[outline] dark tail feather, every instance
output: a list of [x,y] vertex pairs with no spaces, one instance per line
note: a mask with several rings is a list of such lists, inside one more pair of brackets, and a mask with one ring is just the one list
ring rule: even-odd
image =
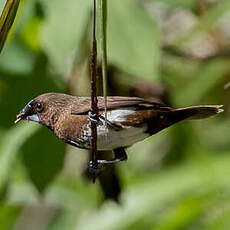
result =
[[168,127],[178,122],[189,119],[189,120],[206,118],[217,114],[223,112],[222,105],[204,105],[200,106],[193,106],[184,108],[180,108],[176,109],[172,108],[168,111],[163,111],[159,112],[159,117],[158,115],[159,120],[154,117],[150,120],[149,119],[148,131],[151,135],[156,133],[162,130],[163,129]]
[[173,110],[176,114],[181,115],[182,115],[182,118],[184,114],[184,119],[194,120],[195,119],[201,119],[209,117],[215,115],[224,111],[223,108],[222,110],[223,105],[203,105],[201,106],[193,106],[184,108],[174,109]]

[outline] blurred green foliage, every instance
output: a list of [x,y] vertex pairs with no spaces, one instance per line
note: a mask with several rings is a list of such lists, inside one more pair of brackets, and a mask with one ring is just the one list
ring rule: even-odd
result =
[[[15,23],[0,57],[0,135],[0,230],[12,229],[55,230],[123,229],[182,230],[196,229],[219,230],[230,229],[230,180],[228,175],[230,171],[230,150],[229,89],[224,89],[224,85],[229,82],[230,32],[230,1],[223,0],[108,0],[108,66],[114,70],[109,74],[110,90],[119,94],[126,93],[139,82],[146,82],[147,85],[160,84],[166,88],[169,96],[168,103],[175,107],[200,104],[224,104],[226,112],[215,117],[205,120],[180,123],[128,149],[129,161],[119,164],[118,173],[122,183],[122,191],[119,204],[112,201],[103,201],[103,194],[98,182],[94,186],[82,175],[87,163],[87,151],[67,146],[56,138],[49,130],[36,124],[23,122],[17,126],[13,124],[16,115],[30,99],[42,93],[52,91],[83,95],[87,95],[89,87],[88,60],[90,50],[91,10],[92,0],[21,0]],[[1,10],[6,1],[0,1]]]

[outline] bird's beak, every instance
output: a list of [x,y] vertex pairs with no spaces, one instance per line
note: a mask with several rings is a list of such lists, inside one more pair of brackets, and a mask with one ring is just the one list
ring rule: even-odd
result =
[[31,120],[28,118],[32,115],[33,115],[34,112],[29,102],[21,111],[16,117],[15,124],[21,121],[22,120],[26,119],[27,120]]

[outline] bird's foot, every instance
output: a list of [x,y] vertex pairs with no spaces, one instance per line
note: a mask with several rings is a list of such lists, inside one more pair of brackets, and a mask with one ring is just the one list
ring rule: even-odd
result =
[[101,161],[96,160],[98,161],[95,163],[92,161],[89,162],[88,167],[90,173],[94,175],[98,175],[100,172],[104,170],[105,166],[105,164],[100,162]]
[[122,129],[122,127],[120,125],[116,124],[113,123],[106,119],[105,118],[105,117],[101,115],[95,114],[93,112],[89,111],[88,114],[88,120],[91,122],[96,123],[96,125],[101,125],[105,124],[109,127],[115,130],[116,131],[118,131]]
[[91,111],[89,111],[88,114],[88,120],[91,122],[96,124],[97,125],[102,125],[103,124],[101,120],[100,121],[100,116],[99,115],[94,113]]

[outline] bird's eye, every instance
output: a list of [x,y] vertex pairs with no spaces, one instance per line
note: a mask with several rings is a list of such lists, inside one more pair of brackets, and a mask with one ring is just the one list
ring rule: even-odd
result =
[[42,103],[38,102],[35,107],[36,111],[39,113],[41,113],[43,111],[44,107]]

